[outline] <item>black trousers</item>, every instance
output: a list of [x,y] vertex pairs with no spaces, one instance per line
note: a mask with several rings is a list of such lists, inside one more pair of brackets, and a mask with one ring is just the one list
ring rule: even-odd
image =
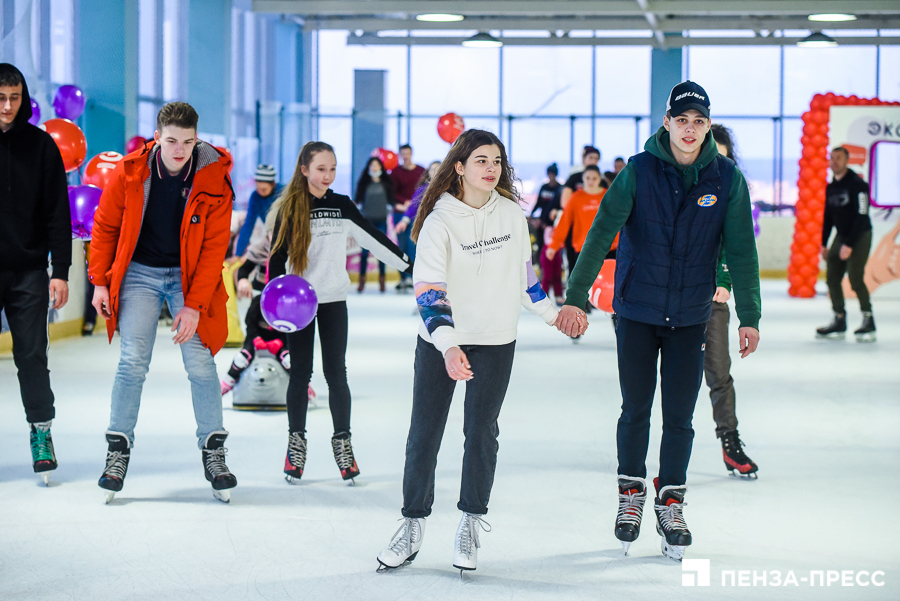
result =
[[[466,383],[463,430],[465,437],[460,496],[457,507],[462,511],[479,515],[486,514],[496,468],[499,431],[498,418],[510,379],[516,342],[502,345],[465,345],[461,347],[471,366],[474,378]],[[438,455],[453,395],[457,382],[448,376],[443,356],[432,344],[418,337],[416,350],[412,418],[407,443],[403,487],[404,505],[401,512],[404,517],[422,518],[430,515],[434,499],[435,473]]]
[[290,377],[286,400],[290,432],[305,432],[308,406],[308,387],[312,376],[316,325],[318,324],[322,355],[323,371],[328,386],[330,407],[335,434],[350,431],[351,396],[347,379],[346,354],[348,335],[348,317],[346,301],[319,304],[316,317],[306,328],[288,334],[288,345],[291,358]]
[[17,368],[21,395],[28,423],[44,422],[55,418],[54,397],[51,389],[48,365],[48,355],[49,277],[45,269],[21,272],[0,271],[0,309],[5,310],[12,337],[14,362]]
[[659,486],[682,485],[686,482],[686,473],[691,453],[693,437],[692,418],[703,376],[706,324],[674,328],[648,324],[631,320],[619,315],[616,328],[619,376],[623,402],[617,430],[618,474],[646,478],[645,460],[648,451],[651,409],[657,382],[657,365],[660,358],[663,431],[659,459]]

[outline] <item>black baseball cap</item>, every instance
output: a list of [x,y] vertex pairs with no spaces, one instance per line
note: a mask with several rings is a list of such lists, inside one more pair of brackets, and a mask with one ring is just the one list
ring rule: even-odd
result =
[[710,112],[710,103],[706,91],[699,85],[689,80],[678,84],[672,88],[667,104],[667,111],[672,117],[684,114],[688,110],[693,109],[697,110],[705,117],[709,118]]

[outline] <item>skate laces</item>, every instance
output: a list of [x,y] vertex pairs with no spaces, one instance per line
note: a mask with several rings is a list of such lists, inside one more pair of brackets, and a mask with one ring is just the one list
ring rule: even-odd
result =
[[224,461],[227,449],[223,447],[212,449],[203,449],[205,467],[213,478],[230,474],[230,473]]
[[491,525],[477,515],[465,512],[458,531],[457,543],[458,551],[467,556],[473,555],[475,548],[480,548],[479,532],[479,528],[487,532],[491,532]]
[[687,531],[688,528],[683,515],[683,507],[688,503],[675,501],[669,504],[663,505],[657,505],[657,514],[663,529],[667,531],[680,530]]
[[291,464],[296,467],[303,467],[305,464],[307,449],[306,440],[298,433],[291,433],[289,437],[288,452],[288,457]]
[[126,461],[122,451],[108,451],[107,450],[106,467],[104,473],[104,477],[114,477],[121,480],[124,479],[126,471]]
[[350,439],[344,439],[332,438],[332,443],[334,456],[339,468],[342,469],[349,469],[353,467],[354,459]]
[[632,487],[629,486],[628,490],[621,492],[621,487],[619,494],[619,507],[617,517],[617,524],[627,523],[640,527],[642,516],[642,512],[646,496],[646,490],[638,492],[636,486]]
[[414,542],[418,542],[421,536],[421,528],[417,518],[403,518],[403,523],[395,533],[389,546],[389,550],[393,553],[400,556],[404,555],[408,556],[412,554],[412,546]]
[[30,442],[34,462],[41,461],[51,461],[53,458],[51,443],[50,433],[49,429],[34,428]]

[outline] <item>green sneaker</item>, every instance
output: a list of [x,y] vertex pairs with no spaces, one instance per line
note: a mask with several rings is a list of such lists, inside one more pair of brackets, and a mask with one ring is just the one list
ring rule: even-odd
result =
[[50,472],[56,469],[58,465],[55,454],[49,424],[31,424],[31,430],[30,441],[33,460],[33,468],[35,473],[40,473],[44,479],[45,483],[49,485]]

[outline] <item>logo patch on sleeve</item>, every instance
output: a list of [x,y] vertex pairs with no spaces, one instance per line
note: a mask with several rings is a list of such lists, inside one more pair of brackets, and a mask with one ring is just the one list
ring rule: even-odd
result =
[[717,197],[714,195],[708,194],[710,195],[705,195],[698,199],[697,204],[702,207],[706,207],[713,206],[717,201]]

